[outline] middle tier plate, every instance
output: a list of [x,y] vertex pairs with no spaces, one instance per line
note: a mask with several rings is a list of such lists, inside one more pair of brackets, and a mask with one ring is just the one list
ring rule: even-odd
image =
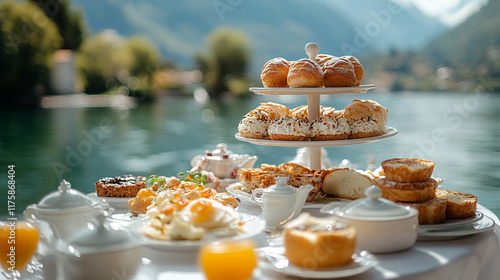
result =
[[256,87],[252,87],[248,89],[256,94],[263,95],[307,95],[311,94],[316,95],[341,94],[360,93],[364,93],[370,90],[375,88],[375,84],[369,84],[365,85],[361,85],[357,87],[334,87],[312,88],[274,88]]
[[350,139],[343,140],[321,141],[282,141],[276,140],[258,139],[242,137],[239,132],[234,135],[236,139],[254,144],[268,146],[293,147],[320,147],[339,146],[354,145],[375,142],[386,138],[391,137],[397,134],[397,129],[390,127],[386,127],[384,134],[378,136],[362,138]]

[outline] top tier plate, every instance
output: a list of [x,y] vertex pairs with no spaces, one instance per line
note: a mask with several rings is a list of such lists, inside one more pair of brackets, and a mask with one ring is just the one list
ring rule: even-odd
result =
[[367,85],[361,85],[358,87],[336,87],[314,88],[274,88],[256,87],[252,87],[248,89],[256,94],[263,95],[306,95],[311,94],[318,95],[337,94],[364,93],[375,88],[375,84],[369,84]]

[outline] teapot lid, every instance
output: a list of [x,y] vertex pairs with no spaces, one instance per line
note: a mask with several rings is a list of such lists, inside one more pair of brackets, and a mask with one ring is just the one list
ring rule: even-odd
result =
[[233,154],[233,152],[229,150],[227,150],[227,144],[225,143],[220,143],[216,145],[216,149],[212,151],[206,150],[205,153],[208,156],[212,156],[224,158],[229,158],[227,157],[231,154]]
[[275,179],[276,183],[270,187],[266,188],[263,189],[263,193],[284,194],[295,194],[297,190],[293,187],[289,185],[287,185],[288,177],[283,177],[279,176],[281,177],[275,177]]
[[375,220],[384,220],[399,219],[414,215],[416,211],[408,206],[402,206],[381,197],[382,196],[382,192],[379,187],[373,185],[366,189],[365,194],[366,198],[356,200],[344,206],[337,209],[336,215],[354,219]]
[[138,241],[132,238],[128,232],[121,228],[121,226],[116,223],[111,223],[107,221],[107,217],[111,214],[112,211],[106,211],[102,210],[94,218],[92,222],[87,224],[87,227],[81,230],[67,240],[69,241],[59,243],[59,250],[68,254],[77,255],[83,253],[93,253],[114,251],[134,247],[140,245]]
[[88,197],[81,192],[75,189],[71,189],[71,185],[67,180],[62,180],[59,187],[57,191],[53,192],[46,196],[37,204],[38,208],[45,209],[67,209],[84,207],[93,205],[93,201]]

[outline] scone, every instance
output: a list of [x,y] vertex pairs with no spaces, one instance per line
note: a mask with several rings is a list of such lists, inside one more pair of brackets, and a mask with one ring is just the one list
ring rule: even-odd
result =
[[245,115],[238,125],[238,131],[240,135],[247,138],[262,139],[268,139],[268,128],[271,121],[278,118],[288,115],[289,111],[287,107],[281,104],[270,102],[266,102],[268,103],[263,103],[259,106]]
[[348,264],[353,262],[352,256],[356,247],[356,232],[354,228],[339,222],[332,218],[322,218],[312,217],[309,213],[304,212],[295,219],[286,224],[284,230],[284,243],[285,255],[292,264],[303,268],[315,270],[325,268],[329,268]]
[[289,116],[271,121],[270,125],[269,123],[268,133],[271,140],[292,141],[305,141],[310,139],[310,124],[307,118],[300,118]]
[[446,217],[450,219],[460,219],[467,218],[475,216],[477,206],[477,202],[478,198],[474,195],[453,191],[441,189],[436,189],[436,196],[447,200]]
[[324,79],[323,72],[321,68],[316,61],[313,61],[309,59],[301,59],[293,63],[290,68],[288,73],[287,82],[289,86],[293,88],[322,87],[324,86]]
[[141,176],[124,175],[122,176],[108,177],[100,179],[94,184],[97,196],[104,197],[135,197],[139,191],[147,186],[146,181],[145,183],[146,178]]
[[329,60],[323,65],[322,70],[324,74],[324,81],[325,87],[351,87],[355,85],[357,81],[355,73],[353,64],[346,59],[336,57]]
[[312,122],[311,127],[311,139],[316,141],[320,141],[343,140],[348,139],[350,134],[350,127],[346,119],[342,117],[333,117],[321,116]]
[[441,198],[437,197],[432,198],[432,199],[421,202],[396,202],[399,204],[413,207],[417,209],[419,213],[418,218],[419,224],[423,225],[436,224],[443,222],[447,218],[446,214],[447,204],[446,199]]
[[381,164],[385,175],[387,179],[398,182],[418,182],[427,181],[432,175],[435,164],[435,162],[428,160],[412,158],[395,158],[384,160]]
[[343,112],[344,116],[348,121],[350,126],[351,132],[350,138],[361,138],[382,135],[385,130],[385,126],[387,122],[388,114],[388,110],[377,102],[370,100],[360,100],[356,99],[350,104],[345,107]]
[[261,73],[261,80],[265,88],[266,87],[288,87],[287,80],[288,73],[290,68],[289,63],[286,59],[279,57],[269,60],[263,67]]
[[438,183],[435,179],[431,178],[429,180],[422,182],[418,182],[404,183],[393,181],[383,177],[383,178],[374,179],[378,187],[379,186],[382,192],[382,197],[392,201],[399,202],[419,202],[428,200],[433,198],[437,195],[435,193]]

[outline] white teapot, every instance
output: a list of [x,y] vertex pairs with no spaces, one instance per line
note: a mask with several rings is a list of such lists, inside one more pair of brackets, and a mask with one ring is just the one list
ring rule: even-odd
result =
[[252,194],[252,199],[261,205],[263,217],[266,223],[266,230],[280,228],[283,224],[297,216],[301,211],[309,193],[314,187],[311,185],[304,185],[297,189],[297,188],[287,185],[288,177],[275,177],[276,184],[266,188],[253,189]]
[[51,193],[43,198],[36,204],[29,205],[24,212],[24,216],[28,219],[41,220],[47,222],[50,226],[56,238],[66,238],[82,228],[86,227],[87,223],[91,221],[94,216],[102,210],[109,207],[108,203],[104,201],[98,202],[92,200],[84,194],[77,190],[71,188],[71,184],[64,179],[60,184],[57,191]]
[[237,178],[239,169],[244,168],[252,168],[257,160],[257,156],[251,156],[247,154],[235,154],[228,150],[227,149],[227,144],[221,143],[216,145],[216,149],[212,151],[205,151],[205,155],[196,155],[191,161],[192,171],[206,171],[214,173],[214,175],[220,179],[231,178]]

